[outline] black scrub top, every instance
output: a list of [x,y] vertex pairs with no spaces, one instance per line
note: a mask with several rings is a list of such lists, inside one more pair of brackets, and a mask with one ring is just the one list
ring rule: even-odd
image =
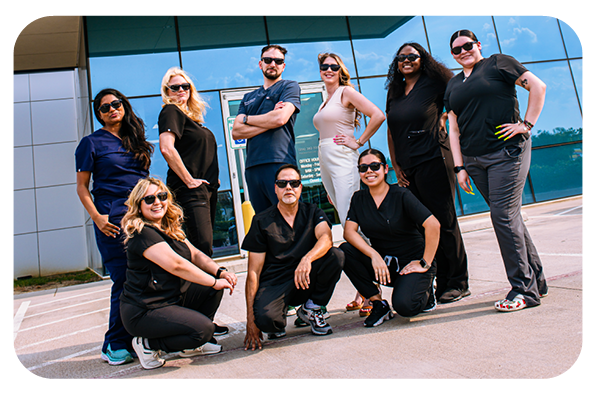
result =
[[154,244],[165,242],[180,256],[191,262],[191,253],[186,243],[170,237],[155,227],[145,225],[140,233],[135,233],[126,245],[128,264],[123,292],[120,297],[121,301],[136,305],[143,308],[154,309],[179,303],[182,295],[190,286],[189,282],[168,272],[143,256],[143,252]]
[[[176,138],[174,145],[180,156],[184,165],[193,178],[198,179],[203,179],[209,182],[208,186],[214,189],[218,188],[219,170],[217,155],[217,145],[216,140],[213,134],[209,129],[194,121],[183,113],[176,105],[169,104],[164,106],[159,116],[158,124],[160,133],[169,131],[175,134]],[[167,185],[173,190],[177,190],[182,188],[187,189],[187,187],[170,167],[167,173]]]
[[355,192],[352,198],[347,219],[358,224],[361,230],[370,241],[373,248],[383,257],[387,255],[397,257],[400,265],[405,265],[414,260],[418,260],[422,258],[425,246],[425,240],[418,227],[422,226],[425,220],[433,214],[407,189],[396,185],[390,185],[388,193],[378,208],[368,189],[365,189]]
[[500,124],[521,122],[515,84],[518,78],[528,70],[510,55],[495,54],[478,62],[474,67],[469,77],[465,79],[464,72],[460,72],[449,81],[444,99],[447,111],[452,111],[456,114],[460,133],[461,150],[464,155],[474,157],[492,153],[512,144],[517,144],[527,139],[529,135],[517,135],[506,141],[500,139],[494,134],[501,129],[497,128]]
[[251,226],[242,244],[242,249],[257,253],[266,253],[265,262],[260,277],[260,283],[269,282],[275,284],[287,282],[293,279],[295,270],[301,259],[316,245],[315,227],[324,221],[331,227],[330,222],[323,211],[314,204],[299,202],[293,228],[289,225],[275,204],[266,210],[254,216]]
[[388,91],[386,106],[387,121],[394,144],[396,163],[404,170],[414,167],[421,163],[441,156],[440,141],[447,142],[447,134],[439,130],[439,121],[444,109],[443,101],[446,85],[443,81],[436,81],[427,76],[422,74],[407,96],[402,90],[401,95],[393,99],[389,98],[392,91]]

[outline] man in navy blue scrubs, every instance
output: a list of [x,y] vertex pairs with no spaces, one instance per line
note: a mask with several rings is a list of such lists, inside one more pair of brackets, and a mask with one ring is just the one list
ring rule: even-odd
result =
[[273,183],[277,169],[285,164],[296,164],[295,138],[293,129],[297,113],[300,112],[300,88],[297,82],[282,79],[282,74],[285,68],[285,59],[286,49],[277,45],[269,45],[262,49],[259,65],[263,73],[264,85],[243,97],[232,131],[232,136],[234,140],[247,139],[247,150],[245,175],[251,203],[257,214],[278,202],[277,198],[273,189]]

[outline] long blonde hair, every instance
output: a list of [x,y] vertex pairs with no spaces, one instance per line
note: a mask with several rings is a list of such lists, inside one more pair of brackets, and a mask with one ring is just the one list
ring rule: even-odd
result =
[[[340,67],[341,67],[339,71],[339,82],[340,86],[348,86],[354,89],[354,85],[350,82],[351,77],[348,69],[345,65],[341,57],[334,53],[329,53],[320,53],[318,56],[318,60],[319,66],[324,62],[327,57],[334,58]],[[355,114],[354,127],[357,128],[360,126],[360,120],[363,114],[355,108]]]
[[[161,93],[164,105],[173,104],[177,106],[191,119],[199,123],[204,123],[204,116],[206,112],[207,104],[200,96],[197,91],[193,82],[184,71],[177,67],[172,67],[167,71],[162,80],[161,87]],[[180,105],[171,99],[168,94],[168,82],[175,76],[182,76],[186,82],[190,84],[190,97],[185,105]]]
[[[125,243],[136,233],[140,233],[145,225],[150,225],[158,228],[170,237],[182,241],[186,239],[185,235],[181,227],[183,220],[183,212],[180,206],[175,203],[172,194],[166,185],[160,179],[148,177],[139,180],[131,192],[125,204],[128,206],[128,210],[123,218],[121,222],[121,226],[126,236]],[[166,203],[166,210],[165,214],[158,225],[148,220],[142,215],[141,208],[141,202],[150,185],[154,185],[159,188],[158,192],[167,192],[168,196]]]

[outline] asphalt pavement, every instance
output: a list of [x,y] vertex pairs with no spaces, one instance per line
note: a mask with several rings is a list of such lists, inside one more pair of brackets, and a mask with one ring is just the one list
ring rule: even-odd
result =
[[[149,371],[143,370],[138,361],[120,366],[110,366],[100,359],[100,350],[108,319],[110,280],[35,293],[14,296],[14,346],[16,357],[11,353],[9,363],[13,373],[28,384],[41,381],[36,377],[61,379],[84,378],[112,378],[129,382],[133,379],[177,379],[192,378],[206,380],[191,384],[221,394],[249,394],[248,390],[265,390],[265,385],[274,385],[278,397],[298,397],[311,390],[333,390],[350,398],[382,394],[390,390],[396,394],[430,389],[445,392],[448,387],[466,394],[473,390],[486,389],[488,397],[511,395],[518,384],[520,393],[532,393],[541,398],[546,391],[556,394],[597,374],[596,343],[588,343],[583,352],[583,197],[577,197],[523,207],[526,223],[540,254],[549,286],[549,296],[541,300],[543,305],[509,313],[496,312],[492,304],[504,297],[509,288],[495,237],[487,214],[459,218],[468,257],[471,296],[450,304],[439,304],[435,311],[410,318],[397,317],[376,328],[365,328],[358,311],[346,312],[345,305],[354,298],[355,290],[343,273],[328,307],[333,334],[322,337],[311,335],[309,327],[297,328],[293,324],[295,316],[288,317],[287,337],[276,340],[265,340],[262,350],[244,351],[245,319],[245,260],[229,261],[228,267],[238,272],[238,286],[231,296],[225,295],[215,319],[218,324],[230,326],[230,334],[217,338],[224,351],[215,355],[188,358],[170,357],[163,368]],[[586,341],[597,342],[597,332],[592,328],[587,328]],[[291,379],[317,379],[330,381],[287,381]],[[160,384],[155,386],[142,385],[148,391],[152,387],[169,390]],[[383,288],[384,298],[390,298],[391,289]],[[233,385],[217,379],[233,379]],[[519,381],[496,381],[515,378]],[[272,383],[257,379],[273,379]],[[45,385],[53,380],[41,380]],[[27,387],[36,390],[36,384]]]

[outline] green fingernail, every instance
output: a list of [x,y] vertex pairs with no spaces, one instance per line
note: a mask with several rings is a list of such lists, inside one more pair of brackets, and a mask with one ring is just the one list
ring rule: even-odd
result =
[[498,126],[494,129],[497,129],[503,126],[501,125]]
[[499,131],[494,134],[497,135],[501,133],[501,131]]

